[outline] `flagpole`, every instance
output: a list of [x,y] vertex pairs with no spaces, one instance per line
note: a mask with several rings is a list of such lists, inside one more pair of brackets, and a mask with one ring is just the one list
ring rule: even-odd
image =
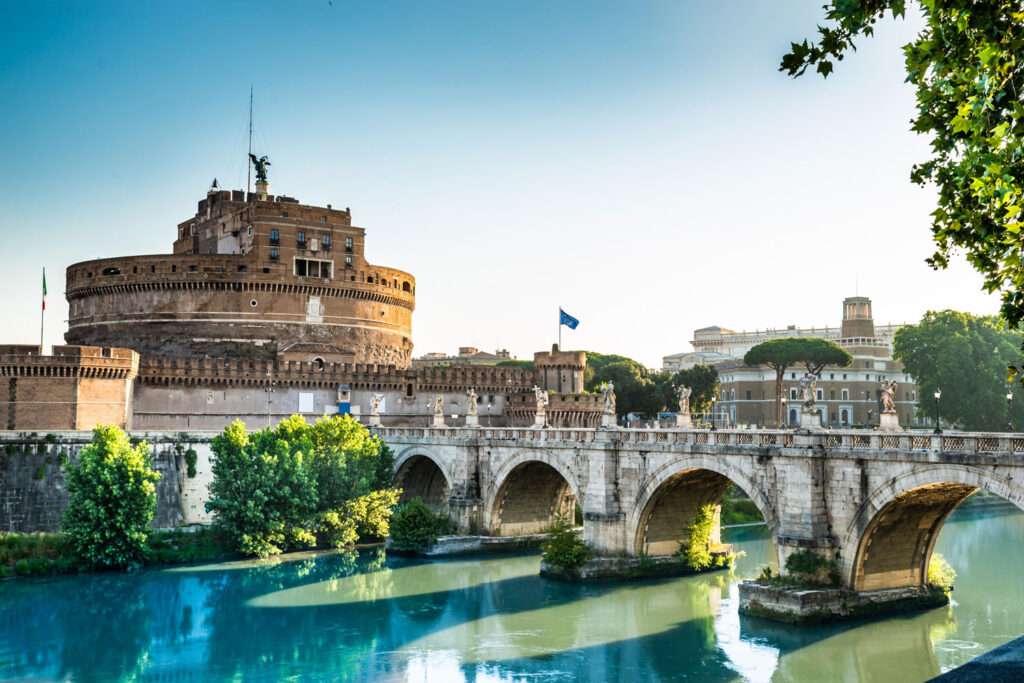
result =
[[43,295],[41,308],[40,327],[40,334],[39,355],[43,355],[44,351],[44,328],[45,306],[45,266],[43,269]]
[[561,351],[561,340],[562,342],[561,335],[561,308],[559,305],[558,326],[558,350]]

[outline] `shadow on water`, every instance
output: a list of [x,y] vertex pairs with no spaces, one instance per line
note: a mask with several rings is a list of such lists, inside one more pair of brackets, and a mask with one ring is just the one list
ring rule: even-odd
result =
[[[463,558],[439,562],[385,557],[381,554],[307,556],[285,562],[182,568],[125,575],[80,576],[41,581],[12,581],[0,585],[0,679],[106,681],[139,678],[222,680],[232,679],[509,681],[522,679],[663,681],[682,680],[821,681],[924,680],[1024,631],[1024,586],[1016,568],[1024,564],[1024,517],[965,509],[951,517],[938,548],[961,573],[953,607],[886,620],[802,629],[737,616],[737,578],[724,573],[654,581],[577,585],[540,579],[537,555]],[[774,556],[765,529],[730,529],[727,538],[749,554],[737,564],[736,576],[752,576]]]

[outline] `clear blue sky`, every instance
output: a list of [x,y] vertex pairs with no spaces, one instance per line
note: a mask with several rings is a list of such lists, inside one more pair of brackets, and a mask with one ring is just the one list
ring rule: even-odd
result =
[[352,207],[355,223],[368,229],[368,259],[410,271],[418,278],[418,307],[414,319],[415,353],[455,350],[458,345],[503,346],[524,357],[552,343],[559,303],[583,322],[563,346],[622,353],[658,366],[662,355],[688,349],[693,329],[715,323],[734,328],[838,323],[842,297],[858,292],[874,298],[876,319],[913,322],[929,307],[994,312],[998,302],[980,292],[980,279],[959,259],[948,272],[933,273],[922,261],[932,252],[928,224],[934,193],[909,184],[910,166],[927,155],[927,141],[908,131],[914,94],[903,82],[901,46],[911,38],[920,21],[887,22],[828,78],[788,79],[775,70],[790,41],[809,35],[820,18],[822,0],[743,2],[467,2],[353,3],[325,0],[300,3],[7,2],[0,37],[0,142],[4,196],[2,342],[34,343],[38,336],[39,271],[46,265],[50,286],[47,343],[60,342],[68,312],[62,296],[65,266],[90,257],[169,252],[177,222],[189,216],[215,175],[224,187],[244,186],[249,85],[256,90],[256,150],[272,158],[271,188],[310,203]]

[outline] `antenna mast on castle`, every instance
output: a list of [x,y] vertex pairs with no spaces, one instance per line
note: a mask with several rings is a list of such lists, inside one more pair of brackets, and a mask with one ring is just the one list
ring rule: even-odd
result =
[[253,87],[251,84],[250,89],[250,100],[249,123],[248,154],[246,159],[247,171],[247,197],[251,192],[251,164],[250,160],[252,155],[253,116]]

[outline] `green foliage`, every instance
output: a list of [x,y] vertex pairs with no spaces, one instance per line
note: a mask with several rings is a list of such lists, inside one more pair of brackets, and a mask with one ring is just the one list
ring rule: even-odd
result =
[[570,571],[574,571],[584,564],[591,556],[591,551],[574,528],[565,521],[559,518],[549,531],[548,537],[542,545],[543,559],[548,564]]
[[190,448],[185,451],[184,456],[187,468],[187,478],[194,478],[196,475],[197,453],[194,449]]
[[826,366],[848,366],[852,361],[852,356],[843,348],[828,340],[811,337],[794,337],[768,340],[753,347],[744,355],[744,363],[749,366],[766,365],[776,371],[775,391],[776,395],[776,424],[783,424],[781,403],[784,373],[790,367],[802,363],[808,372],[817,375]]
[[319,526],[319,533],[323,542],[339,548],[349,547],[361,539],[385,539],[389,534],[389,524],[400,495],[400,489],[389,488],[374,491],[349,501],[340,509],[327,511],[322,514]]
[[219,529],[205,527],[200,529],[190,530],[178,529],[174,530],[154,531],[150,535],[145,558],[147,565],[162,565],[216,561],[231,558],[234,554],[231,548],[230,541]]
[[393,547],[400,550],[413,551],[421,551],[426,549],[436,541],[438,537],[450,532],[452,525],[447,516],[436,513],[427,506],[422,499],[417,497],[398,506],[393,513],[390,524],[390,534]]
[[521,360],[517,359],[511,360],[503,360],[496,363],[494,367],[511,367],[527,369],[534,369],[534,362],[530,360]]
[[917,382],[919,394],[919,409],[922,416],[933,418],[935,407],[932,396],[937,389],[943,389],[939,407],[942,419],[968,430],[1004,430],[1010,422],[1018,429],[1024,428],[1024,396],[1020,396],[1011,402],[1007,402],[1007,368],[1018,356],[1023,336],[1018,333],[1009,331],[1004,323],[992,316],[979,316],[949,310],[926,313],[917,325],[903,327],[896,332],[893,352]]
[[156,483],[160,476],[152,467],[147,444],[141,443],[133,447],[123,431],[113,426],[100,426],[94,429],[92,442],[82,450],[76,463],[69,463],[64,467],[70,500],[64,515],[63,526],[74,554],[85,565],[103,568],[124,568],[142,563],[147,538],[156,507]]
[[787,575],[788,583],[796,583],[804,585],[837,586],[840,581],[838,569],[836,562],[808,549],[802,549],[789,555],[785,564]]
[[69,573],[76,570],[78,564],[70,554],[66,536],[58,533],[11,533],[0,533],[0,576],[33,576]]
[[747,497],[738,487],[731,486],[722,500],[720,520],[723,526],[763,521],[763,516],[752,500]]
[[705,504],[698,509],[693,521],[687,528],[685,537],[681,544],[680,554],[688,568],[694,571],[700,571],[710,568],[714,562],[711,551],[711,537],[714,527],[717,506],[713,504]]
[[360,527],[368,531],[380,529],[384,507],[378,504],[390,498],[372,497],[358,504],[358,499],[380,491],[385,471],[390,469],[390,451],[383,450],[381,441],[349,416],[323,417],[310,426],[301,416],[293,416],[282,421],[275,427],[248,434],[240,421],[231,424],[213,442],[213,478],[207,510],[214,513],[216,523],[241,553],[263,557],[291,549],[316,546],[319,536],[334,544],[350,544],[358,538]]
[[[931,1],[919,3],[926,24],[915,40],[904,47],[907,80],[916,88],[917,114],[911,129],[931,138],[931,158],[914,166],[909,177],[916,184],[934,183],[938,190],[938,205],[932,213],[932,230],[936,251],[928,261],[934,268],[946,268],[951,251],[962,250],[973,267],[983,275],[986,290],[1002,294],[1001,316],[1014,328],[1024,320],[1024,263],[1019,255],[1024,244],[1024,162],[1024,102],[1019,95],[1024,92],[1024,10],[1018,0],[949,0]],[[827,77],[834,62],[854,47],[854,38],[872,35],[874,24],[888,12],[896,18],[905,15],[905,0],[833,0],[826,6],[826,16],[835,26],[819,27],[820,39],[817,43],[794,43],[790,53],[783,57],[780,69],[797,77],[815,63],[819,72]]]
[[928,564],[927,575],[927,584],[931,587],[942,591],[948,593],[952,591],[954,582],[956,577],[956,572],[940,553],[933,553]]
[[616,355],[609,355],[588,351],[585,375],[585,390],[592,392],[599,392],[601,384],[607,381],[613,381],[616,395],[616,411],[619,416],[634,412],[650,416],[657,413],[665,403],[651,375],[643,365],[632,359]]

